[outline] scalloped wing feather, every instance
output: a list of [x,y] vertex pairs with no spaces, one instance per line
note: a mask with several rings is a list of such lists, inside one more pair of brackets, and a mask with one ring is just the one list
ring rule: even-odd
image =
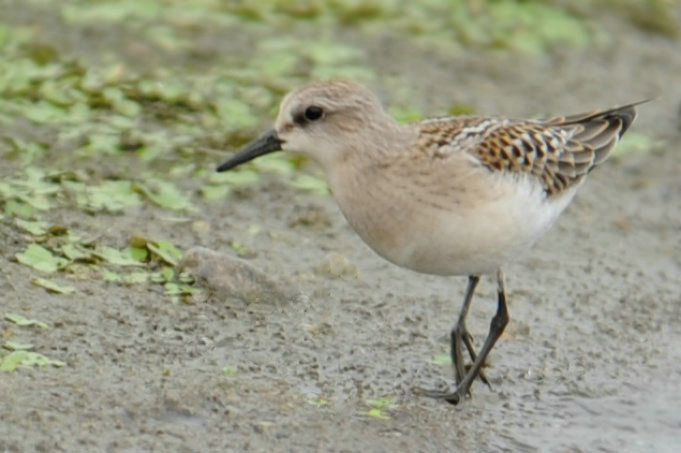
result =
[[419,146],[431,153],[433,157],[445,157],[453,152],[462,151],[467,152],[491,171],[502,171],[531,174],[537,177],[548,196],[555,196],[580,183],[591,170],[606,159],[621,137],[635,119],[637,103],[607,110],[540,121],[471,117],[446,118],[424,121],[419,128]]

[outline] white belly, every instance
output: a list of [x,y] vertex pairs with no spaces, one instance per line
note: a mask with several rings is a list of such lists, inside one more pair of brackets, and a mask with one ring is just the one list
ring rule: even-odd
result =
[[420,272],[442,275],[476,275],[493,273],[503,265],[527,251],[552,225],[567,205],[574,194],[574,190],[559,200],[546,200],[542,192],[524,189],[510,192],[506,196],[462,212],[453,212],[439,216],[428,226],[424,226],[427,235],[414,236],[408,240],[409,244],[401,252],[395,253],[389,259],[397,264]]
[[[557,197],[547,199],[540,185],[529,177],[487,174],[480,182],[479,174],[475,181],[481,184],[467,186],[457,193],[449,193],[447,198],[438,197],[438,202],[431,205],[418,201],[419,194],[412,198],[399,191],[378,191],[374,194],[368,191],[350,205],[348,197],[337,197],[344,215],[363,240],[377,253],[395,264],[423,273],[442,275],[476,275],[493,273],[503,265],[528,249],[543,234],[549,229],[574,196],[576,187]],[[362,207],[355,206],[358,201],[362,203]]]

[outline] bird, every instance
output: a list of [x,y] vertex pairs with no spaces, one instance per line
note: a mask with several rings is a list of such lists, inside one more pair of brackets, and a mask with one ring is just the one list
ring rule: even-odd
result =
[[[450,351],[456,385],[446,390],[415,388],[417,394],[457,404],[470,395],[471,386],[477,378],[490,385],[482,366],[510,320],[505,293],[503,268],[530,248],[554,223],[571,201],[589,173],[606,160],[636,117],[636,106],[647,101],[586,113],[541,120],[486,116],[457,116],[439,117],[406,124],[399,123],[385,110],[377,96],[367,88],[347,79],[309,83],[290,92],[283,98],[273,128],[216,167],[217,172],[226,171],[266,154],[278,151],[302,154],[320,166],[344,217],[364,242],[380,256],[397,265],[424,274],[468,277],[462,308],[450,332]],[[482,346],[477,353],[466,325],[466,317],[481,276],[496,276],[497,308]],[[471,363],[465,365],[464,348]]]

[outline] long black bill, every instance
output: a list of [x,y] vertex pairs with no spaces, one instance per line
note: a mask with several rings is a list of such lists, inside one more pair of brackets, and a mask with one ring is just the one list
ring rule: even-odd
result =
[[258,157],[272,152],[281,150],[282,141],[277,136],[276,130],[272,129],[261,137],[253,141],[247,145],[240,151],[229,159],[219,165],[215,170],[218,172],[229,170],[241,164],[249,161]]

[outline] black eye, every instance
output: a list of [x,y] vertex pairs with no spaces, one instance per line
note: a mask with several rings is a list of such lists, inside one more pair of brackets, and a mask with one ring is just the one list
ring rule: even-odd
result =
[[324,111],[321,107],[316,106],[312,105],[314,106],[310,106],[305,110],[304,115],[306,120],[313,121],[320,119],[323,115]]

